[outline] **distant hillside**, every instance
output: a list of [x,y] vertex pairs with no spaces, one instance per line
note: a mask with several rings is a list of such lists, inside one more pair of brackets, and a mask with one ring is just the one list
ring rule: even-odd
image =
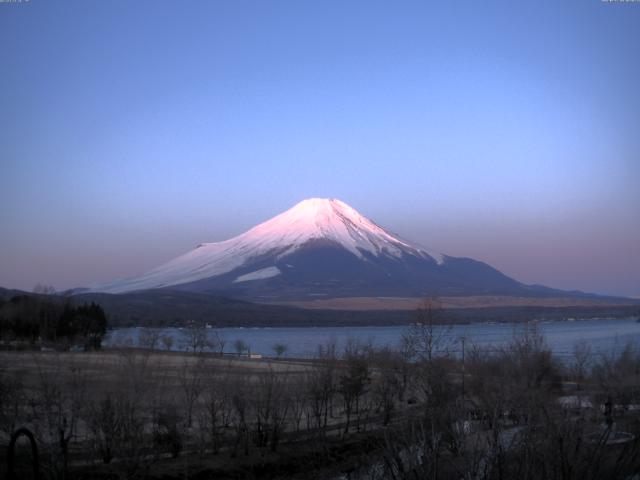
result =
[[[307,309],[289,306],[256,304],[224,296],[162,289],[125,294],[86,293],[74,295],[71,299],[76,304],[95,302],[104,308],[111,327],[142,326],[180,326],[190,321],[205,322],[218,326],[271,327],[353,326],[400,325],[411,323],[413,318],[413,310],[349,310]],[[537,319],[560,320],[568,318],[629,317],[640,315],[640,304],[632,305],[568,306],[501,306],[481,308],[453,308],[444,310],[443,320],[457,323],[474,322],[516,322]],[[16,295],[37,295],[29,292],[0,288],[0,301],[5,301]]]
[[[113,326],[154,325],[162,326],[181,325],[189,321],[205,322],[219,326],[258,326],[262,327],[309,326],[401,325],[411,323],[413,314],[412,310],[371,310],[365,311],[306,309],[288,306],[256,304],[222,296],[180,291],[169,291],[164,289],[125,294],[86,293],[73,297],[80,302],[96,302],[104,307]],[[543,318],[557,320],[572,317],[581,318],[604,317],[627,317],[640,314],[640,305],[603,305],[599,306],[540,307],[532,306],[516,306],[485,308],[458,308],[445,310],[443,317],[446,321],[460,322],[493,321],[501,322],[524,321]]]
[[31,294],[28,292],[26,292],[18,290],[12,289],[8,289],[0,287],[0,300],[7,300],[16,295],[27,294]]
[[160,326],[181,325],[189,321],[204,322],[219,326],[309,326],[403,324],[410,320],[406,311],[383,312],[379,311],[369,312],[316,310],[309,310],[293,307],[256,304],[223,296],[162,289],[123,294],[87,293],[76,295],[72,298],[79,302],[96,302],[104,307],[113,326],[154,325]]

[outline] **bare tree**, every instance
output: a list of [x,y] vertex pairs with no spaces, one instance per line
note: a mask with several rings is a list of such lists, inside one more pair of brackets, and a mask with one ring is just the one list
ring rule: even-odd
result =
[[290,415],[291,421],[296,432],[300,432],[300,426],[305,413],[309,415],[309,403],[308,396],[309,388],[306,382],[309,377],[303,374],[298,374],[289,376],[289,397],[291,414]]
[[593,362],[592,373],[593,379],[600,391],[597,397],[603,404],[605,399],[611,404],[625,409],[633,402],[640,401],[638,389],[638,378],[640,374],[640,356],[636,353],[634,345],[630,341],[621,352],[613,351],[601,354],[597,360]]
[[164,335],[162,336],[161,336],[160,340],[163,345],[165,349],[165,350],[170,351],[172,348],[174,341],[173,337],[170,335]]
[[222,445],[223,433],[230,425],[234,407],[232,400],[233,390],[232,388],[233,384],[227,371],[218,372],[214,369],[208,369],[205,387],[203,393],[203,399],[204,407],[198,412],[199,417],[198,424],[204,440],[216,454]]
[[122,413],[122,399],[120,395],[109,392],[104,392],[99,400],[90,403],[88,407],[86,423],[93,438],[93,448],[105,464],[110,463],[113,458],[119,453],[118,450],[122,436],[123,419],[121,415]]
[[160,339],[160,329],[146,327],[141,329],[139,335],[138,339],[138,343],[141,347],[146,348],[153,350],[158,346]]
[[573,350],[573,363],[571,366],[571,371],[579,389],[581,388],[581,384],[585,379],[589,372],[591,357],[591,347],[585,340],[575,343]]
[[213,338],[211,339],[212,349],[216,350],[220,356],[224,356],[224,349],[227,342],[223,335],[218,331],[214,329],[212,336]]
[[392,415],[396,408],[396,400],[401,399],[406,388],[406,381],[403,374],[404,369],[400,366],[403,362],[400,354],[385,347],[375,352],[372,358],[372,362],[373,370],[371,391],[376,403],[377,410],[383,412],[383,425],[388,425],[391,420]]
[[420,305],[414,312],[414,321],[407,332],[402,336],[403,344],[403,349],[411,356],[421,360],[431,361],[435,356],[447,353],[451,343],[448,337],[451,327],[447,322],[440,301],[437,297],[428,297],[423,299]]
[[311,370],[307,374],[305,381],[308,391],[309,404],[311,415],[314,420],[314,426],[320,435],[325,435],[334,395],[337,390],[337,381],[336,376],[337,365],[336,344],[334,340],[325,346],[318,347],[318,355]]
[[344,358],[344,367],[340,374],[339,381],[339,392],[343,399],[346,422],[344,432],[348,434],[352,413],[356,412],[357,417],[357,428],[359,431],[360,401],[370,381],[368,358],[360,351],[358,346],[351,341],[347,346]]
[[162,383],[153,374],[153,369],[150,363],[152,352],[135,350],[122,350],[119,355],[118,376],[119,380],[118,387],[115,391],[116,396],[117,416],[119,420],[120,435],[118,439],[118,455],[119,461],[114,467],[116,471],[128,478],[134,477],[144,472],[149,466],[150,460],[145,456],[150,445],[144,429],[151,422],[150,413],[154,412],[151,407],[153,400],[158,398],[156,391],[162,391]]
[[185,410],[185,419],[187,428],[191,428],[192,424],[194,407],[203,392],[204,387],[203,383],[206,369],[205,359],[202,357],[198,357],[195,362],[191,362],[190,359],[185,359],[183,365],[182,371],[179,379],[183,396],[183,403]]
[[78,364],[64,364],[58,355],[47,357],[44,363],[41,358],[35,357],[38,370],[38,384],[29,402],[35,422],[37,436],[42,439],[46,460],[59,477],[65,478],[68,474],[69,444],[77,433],[78,423],[83,414],[86,403],[86,372]]
[[250,397],[251,396],[249,383],[250,379],[244,375],[236,375],[232,384],[232,391],[231,400],[233,407],[233,417],[232,422],[235,432],[235,440],[232,452],[232,456],[236,456],[239,447],[242,447],[245,455],[249,455],[249,420],[251,413],[252,403]]
[[206,349],[211,347],[211,344],[206,327],[202,324],[192,322],[181,330],[181,332],[183,339],[183,344],[186,350],[190,350],[194,353],[201,353]]
[[276,451],[278,445],[283,432],[286,418],[289,408],[289,399],[286,393],[287,386],[282,376],[270,369],[269,371],[261,374],[257,379],[257,384],[255,385],[253,414],[254,420],[254,434],[258,447],[265,447],[270,446],[271,451]]
[[281,358],[286,352],[288,350],[288,346],[285,344],[281,343],[277,343],[273,346],[274,354],[275,352],[277,358]]
[[249,350],[249,346],[241,339],[236,339],[233,344],[235,350],[238,356],[241,356],[244,352]]

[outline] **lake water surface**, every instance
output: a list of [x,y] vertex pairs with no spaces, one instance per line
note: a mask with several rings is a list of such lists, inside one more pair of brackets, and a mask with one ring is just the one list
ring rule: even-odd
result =
[[[208,330],[211,336],[214,332],[226,340],[225,352],[234,353],[233,343],[240,338],[250,347],[251,352],[269,356],[274,356],[273,346],[279,343],[287,346],[286,357],[313,357],[318,351],[318,346],[336,341],[339,351],[351,339],[379,346],[397,347],[403,334],[410,328],[406,326],[391,326],[385,327],[376,326],[372,327],[302,327],[280,328],[222,328]],[[640,325],[634,317],[627,319],[599,319],[547,322],[536,323],[549,346],[557,356],[571,359],[574,347],[579,342],[585,342],[590,346],[592,353],[605,353],[622,350],[628,343],[640,348]],[[472,345],[501,347],[524,329],[524,324],[502,324],[476,323],[471,324],[440,327],[445,344],[454,352],[460,351],[460,339],[464,336],[467,348]],[[104,346],[137,345],[142,328],[126,328],[111,330],[103,342]],[[161,329],[161,335],[171,335],[174,339],[172,350],[186,350],[184,330],[176,328]]]

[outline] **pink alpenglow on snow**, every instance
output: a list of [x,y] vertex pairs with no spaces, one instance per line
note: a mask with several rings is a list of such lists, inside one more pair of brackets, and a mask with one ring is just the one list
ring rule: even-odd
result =
[[[140,276],[95,286],[90,290],[111,293],[116,293],[174,286],[224,274],[242,266],[250,260],[275,252],[277,259],[284,258],[312,240],[327,240],[340,246],[359,258],[363,258],[365,253],[373,255],[399,258],[406,254],[431,260],[440,265],[444,260],[444,256],[430,251],[419,245],[403,239],[379,226],[342,201],[334,199],[311,198],[300,202],[290,209],[234,238],[221,242],[201,244],[193,250],[166,263]],[[282,273],[274,264],[239,276],[232,281],[237,283],[274,277]]]

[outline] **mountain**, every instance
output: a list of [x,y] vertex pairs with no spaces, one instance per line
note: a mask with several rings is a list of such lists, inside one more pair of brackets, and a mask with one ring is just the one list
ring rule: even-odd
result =
[[221,242],[200,244],[194,249],[142,275],[95,286],[87,292],[121,293],[164,288],[264,300],[300,299],[362,296],[487,295],[552,296],[568,293],[540,286],[528,286],[508,277],[485,263],[468,258],[454,257],[433,252],[413,242],[403,239],[373,222],[340,200],[312,198],[301,202],[290,209],[234,238]]

